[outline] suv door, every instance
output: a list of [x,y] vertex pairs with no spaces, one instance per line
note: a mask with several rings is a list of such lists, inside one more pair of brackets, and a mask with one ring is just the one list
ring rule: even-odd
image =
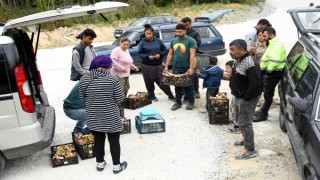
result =
[[[319,78],[319,70],[316,65],[312,62],[310,62],[307,67],[300,81],[297,85],[295,91],[297,96],[310,102],[307,112],[300,112],[294,109],[293,112],[293,121],[294,127],[298,134],[299,134],[299,138],[295,138],[302,144],[304,149],[309,157],[307,157],[311,164],[307,164],[306,162],[301,162],[311,173],[315,167],[317,172],[320,172],[320,156],[319,152],[320,146],[320,138],[319,129],[316,124],[317,122],[314,117],[316,113],[317,107],[317,103],[316,103],[318,96],[319,98],[318,90]],[[292,76],[300,76],[300,71],[295,71]],[[305,67],[303,63],[302,68]]]

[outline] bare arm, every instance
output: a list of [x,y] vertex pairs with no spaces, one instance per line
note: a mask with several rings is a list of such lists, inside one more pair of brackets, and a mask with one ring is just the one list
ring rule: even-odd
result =
[[170,49],[166,59],[166,62],[165,69],[163,70],[168,71],[168,68],[171,63],[173,54],[173,51],[174,50]]
[[193,69],[194,65],[195,57],[196,48],[190,48],[190,66],[188,72],[189,74],[193,74]]

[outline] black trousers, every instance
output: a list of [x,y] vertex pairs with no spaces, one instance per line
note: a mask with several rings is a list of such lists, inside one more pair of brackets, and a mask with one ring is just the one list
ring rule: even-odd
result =
[[195,92],[199,92],[199,79],[196,73],[194,76],[194,82],[193,80],[194,86],[194,90]]
[[173,94],[171,90],[169,85],[167,85],[161,84],[161,78],[163,70],[163,65],[151,66],[143,64],[142,63],[141,68],[142,73],[146,88],[150,96],[151,97],[155,97],[155,92],[154,94],[155,88],[154,82],[155,83],[156,83],[161,90],[168,96],[173,96]]
[[117,165],[120,164],[120,152],[121,152],[119,140],[120,140],[120,132],[112,133],[106,133],[102,132],[92,131],[92,132],[94,136],[94,149],[96,157],[96,162],[102,162],[104,161],[105,149],[105,144],[106,134],[108,135],[108,139],[110,148],[111,155],[112,157],[113,165]]
[[269,78],[264,78],[264,101],[265,99],[263,106],[261,108],[261,112],[266,113],[268,112],[272,104],[273,98],[275,91],[275,89],[277,85],[281,78],[277,77],[267,77]]

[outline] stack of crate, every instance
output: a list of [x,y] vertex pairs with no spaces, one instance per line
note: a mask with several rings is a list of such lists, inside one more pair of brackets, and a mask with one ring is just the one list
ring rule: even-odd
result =
[[208,114],[209,118],[209,123],[212,124],[228,124],[229,122],[229,100],[226,93],[219,93],[215,96],[209,96],[208,102],[209,104],[209,110]]

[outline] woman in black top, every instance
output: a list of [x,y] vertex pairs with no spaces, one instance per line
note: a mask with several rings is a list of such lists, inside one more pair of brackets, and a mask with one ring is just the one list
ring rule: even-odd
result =
[[162,58],[162,57],[166,56],[167,50],[163,42],[159,39],[154,37],[154,31],[150,24],[146,24],[145,27],[144,34],[145,32],[145,37],[141,42],[139,45],[138,53],[141,58],[142,58],[142,62],[141,69],[146,87],[148,92],[150,96],[152,101],[158,101],[157,97],[156,97],[154,92],[155,88],[154,83],[156,83],[163,92],[167,95],[170,100],[175,100],[175,97],[174,97],[172,92],[171,91],[170,86],[161,84],[160,79],[161,81],[161,75],[163,71]]

